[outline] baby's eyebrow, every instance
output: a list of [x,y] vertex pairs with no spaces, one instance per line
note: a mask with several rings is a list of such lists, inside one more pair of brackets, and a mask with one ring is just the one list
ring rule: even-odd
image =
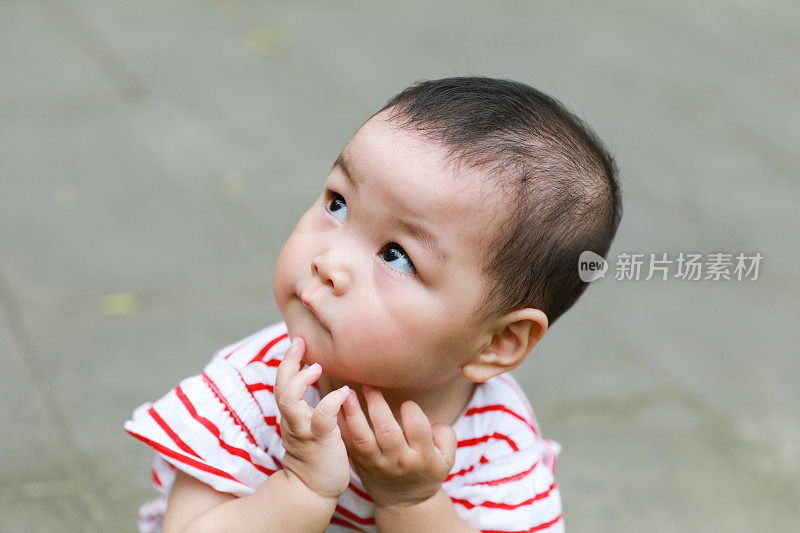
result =
[[342,151],[334,162],[332,166],[332,170],[338,166],[343,173],[353,189],[357,191],[359,185],[357,181],[350,172],[344,160]]
[[[389,222],[401,228],[401,230],[423,245],[438,263],[446,263],[447,256],[438,245],[438,240],[434,234],[424,227],[402,219],[397,217],[387,216]],[[354,190],[358,190],[358,182],[350,172],[344,159],[342,151],[333,164],[331,169],[339,167]]]
[[400,227],[403,231],[422,244],[434,258],[438,263],[445,263],[447,258],[445,254],[438,245],[436,236],[424,227],[418,225],[404,220],[397,217],[388,217],[391,222]]

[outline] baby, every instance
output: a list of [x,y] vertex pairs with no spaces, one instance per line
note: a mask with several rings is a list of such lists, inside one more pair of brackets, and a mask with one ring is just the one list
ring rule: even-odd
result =
[[320,197],[303,215],[279,255],[274,278],[274,297],[284,320],[218,352],[201,374],[185,379],[160,400],[138,407],[124,429],[155,449],[152,480],[164,496],[141,507],[138,519],[141,531],[332,532],[564,531],[560,495],[553,479],[559,444],[542,437],[528,402],[508,372],[521,364],[547,330],[587,288],[578,275],[578,256],[586,249],[605,256],[621,220],[621,198],[614,161],[587,126],[553,99],[524,84],[479,76],[423,81],[401,92],[359,129],[335,161]]

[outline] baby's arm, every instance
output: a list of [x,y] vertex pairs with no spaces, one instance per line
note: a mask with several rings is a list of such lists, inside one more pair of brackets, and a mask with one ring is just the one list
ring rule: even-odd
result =
[[331,392],[313,409],[302,399],[308,387],[321,376],[321,368],[317,364],[300,371],[301,360],[305,350],[304,341],[296,338],[278,369],[275,387],[275,398],[281,414],[281,432],[286,453],[284,457],[284,469],[273,474],[251,495],[240,498],[217,491],[199,481],[179,472],[172,489],[168,507],[162,526],[163,533],[224,531],[249,532],[320,532],[326,528],[336,507],[338,496],[346,490],[349,480],[349,466],[345,448],[337,426],[336,416],[349,391],[346,387]]
[[190,521],[213,508],[228,501],[237,499],[234,495],[217,491],[208,485],[178,469],[172,487],[169,498],[168,505],[162,524],[162,532],[167,533],[174,531],[181,531]]
[[220,492],[179,470],[170,495],[168,508],[162,526],[163,533],[204,531],[208,532],[239,531],[268,532],[321,532],[327,527],[336,503],[318,495],[306,487],[299,479],[290,477],[284,469],[272,475],[252,494],[246,497],[238,498],[230,494]]

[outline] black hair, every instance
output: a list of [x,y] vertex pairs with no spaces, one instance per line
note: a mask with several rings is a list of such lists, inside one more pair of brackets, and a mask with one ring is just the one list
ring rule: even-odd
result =
[[583,250],[590,250],[605,257],[622,218],[621,191],[614,159],[588,125],[553,98],[528,85],[515,81],[485,77],[452,77],[419,82],[397,94],[377,114],[386,110],[389,119],[407,131],[415,131],[446,149],[446,163],[457,169],[465,167],[475,169],[500,196],[493,231],[485,238],[490,253],[483,269],[485,284],[482,300],[474,311],[474,325],[524,307],[542,309],[551,326],[577,299],[588,286],[578,276],[578,257]]

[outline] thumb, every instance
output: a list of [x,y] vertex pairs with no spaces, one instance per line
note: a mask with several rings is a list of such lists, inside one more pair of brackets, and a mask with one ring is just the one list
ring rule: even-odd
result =
[[324,397],[320,401],[314,409],[312,415],[310,425],[312,433],[316,436],[321,437],[331,433],[337,426],[337,415],[343,403],[347,398],[350,392],[348,386],[344,386],[329,393]]
[[431,425],[434,444],[442,454],[450,467],[451,469],[455,461],[455,453],[457,445],[457,438],[454,429],[448,425],[438,423],[434,423]]

